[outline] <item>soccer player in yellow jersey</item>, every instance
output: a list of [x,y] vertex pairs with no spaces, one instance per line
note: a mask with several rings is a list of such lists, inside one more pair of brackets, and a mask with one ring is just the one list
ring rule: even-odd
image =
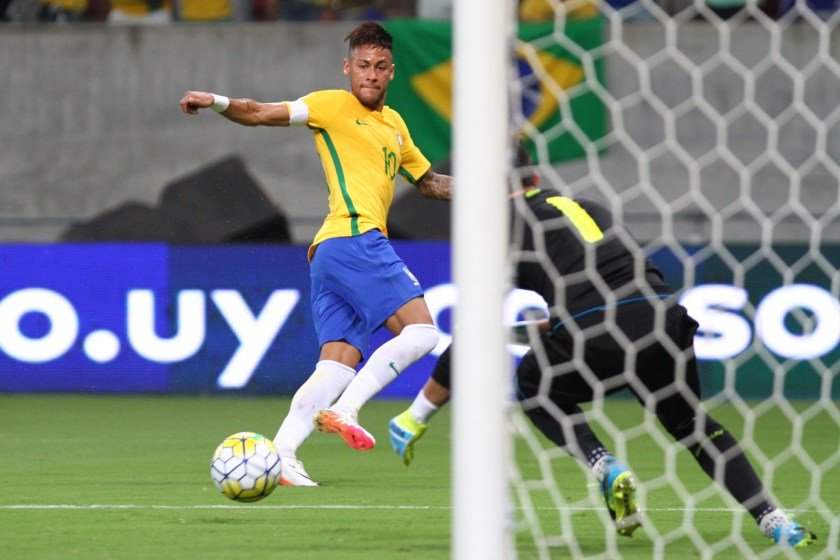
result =
[[[385,105],[386,90],[394,74],[391,36],[378,24],[367,21],[348,34],[349,51],[342,67],[350,82],[350,90],[317,91],[292,102],[261,103],[248,99],[233,99],[205,92],[188,91],[180,102],[184,113],[190,115],[209,107],[234,122],[249,126],[276,126],[305,125],[313,130],[316,149],[321,159],[329,191],[329,211],[309,250],[313,313],[320,346],[320,357],[313,374],[294,395],[289,412],[274,441],[282,457],[281,484],[302,486],[316,486],[296,456],[297,449],[314,429],[339,434],[352,448],[364,450],[374,447],[374,438],[357,423],[358,409],[411,364],[435,348],[439,337],[418,281],[394,252],[387,238],[386,221],[393,194],[396,175],[400,174],[426,197],[449,200],[452,192],[452,177],[433,173],[428,161],[414,144],[401,115]],[[357,375],[356,369],[368,348],[370,335],[383,325],[396,336],[374,351]]]

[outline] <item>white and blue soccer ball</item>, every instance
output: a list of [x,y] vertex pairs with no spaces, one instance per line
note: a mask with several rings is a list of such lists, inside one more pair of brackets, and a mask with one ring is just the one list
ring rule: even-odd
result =
[[211,476],[216,486],[223,495],[232,500],[244,502],[256,502],[271,494],[278,484],[281,471],[281,459],[272,441],[259,434],[251,432],[239,432],[228,437],[217,447],[211,461]]

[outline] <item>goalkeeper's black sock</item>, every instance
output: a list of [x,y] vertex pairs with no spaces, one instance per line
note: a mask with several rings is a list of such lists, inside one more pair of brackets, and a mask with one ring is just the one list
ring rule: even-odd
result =
[[[722,483],[724,487],[737,501],[743,505],[758,522],[769,512],[776,508],[769,500],[760,479],[736,440],[725,428],[710,418],[707,418],[705,433],[707,438],[706,448],[699,443],[695,443],[687,447],[703,470],[709,477]],[[722,470],[717,472],[723,476],[716,478],[716,463],[714,459],[719,456],[725,456],[726,460]],[[709,442],[714,449],[711,453],[707,449]]]
[[598,481],[602,482],[606,475],[607,459],[613,455],[605,448],[601,446],[599,446],[589,451],[587,458],[591,470]]
[[760,526],[763,519],[768,515],[775,512],[777,508],[775,505],[767,501],[763,502],[764,506],[762,507],[751,508],[750,513],[755,517],[756,523]]
[[[606,448],[594,433],[583,417],[583,411],[576,405],[561,405],[561,409],[564,417],[556,417],[543,408],[537,408],[525,410],[526,414],[535,426],[549,439],[566,452],[591,468],[600,458],[609,454]],[[567,441],[561,420],[573,419],[572,429],[573,441]]]
[[586,457],[590,467],[594,467],[601,460],[606,457],[611,456],[610,452],[598,442],[596,446],[590,448],[588,452],[586,452]]
[[574,454],[570,448],[564,448],[564,450],[588,465],[599,480],[603,478],[604,459],[612,455],[594,433],[588,423],[584,422],[573,425],[573,430],[579,452]]

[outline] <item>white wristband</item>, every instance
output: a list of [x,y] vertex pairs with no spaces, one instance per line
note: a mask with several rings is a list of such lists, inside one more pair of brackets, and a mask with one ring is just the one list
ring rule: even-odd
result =
[[227,97],[213,94],[213,102],[210,108],[214,111],[220,113],[224,112],[228,108],[230,104],[230,99]]

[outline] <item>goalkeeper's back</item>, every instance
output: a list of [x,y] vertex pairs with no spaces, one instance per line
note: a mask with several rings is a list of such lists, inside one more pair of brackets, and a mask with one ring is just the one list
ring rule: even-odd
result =
[[[562,306],[571,316],[613,302],[658,294],[671,294],[671,288],[665,283],[662,273],[644,254],[629,234],[619,225],[615,225],[610,210],[593,200],[566,198],[553,190],[532,189],[524,194],[525,208],[519,208],[515,215],[513,239],[520,251],[517,261],[516,283],[519,288],[532,290],[542,295],[550,307]],[[637,260],[640,264],[637,273]]]

